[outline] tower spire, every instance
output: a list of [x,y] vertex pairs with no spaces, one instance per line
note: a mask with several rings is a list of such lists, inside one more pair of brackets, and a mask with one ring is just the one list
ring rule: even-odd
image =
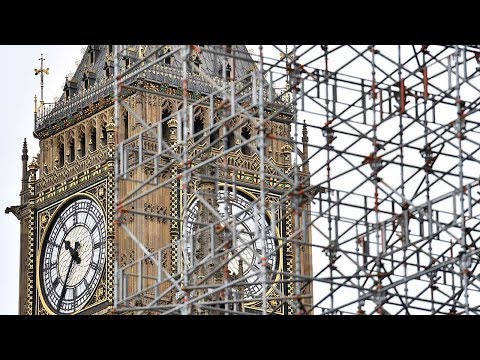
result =
[[[49,74],[49,68],[44,69],[44,62],[45,58],[43,58],[43,54],[42,52],[40,59],[40,68],[38,69],[34,69],[36,75],[40,74],[40,107],[43,111],[44,100],[43,96],[44,80],[44,74],[47,75]],[[34,110],[37,111],[37,109]]]
[[21,204],[27,203],[28,199],[27,200],[28,192],[28,181],[29,177],[28,170],[28,148],[26,138],[24,138],[21,160],[22,160],[22,178],[21,183],[22,181],[21,194]]

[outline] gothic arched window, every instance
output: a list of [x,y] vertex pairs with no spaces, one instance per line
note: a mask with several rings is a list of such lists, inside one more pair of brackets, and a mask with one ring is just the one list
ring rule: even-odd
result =
[[79,151],[80,157],[84,157],[86,153],[86,144],[85,133],[81,133],[81,134],[79,137]]
[[113,67],[111,63],[107,62],[105,62],[103,69],[105,70],[105,74],[107,78],[113,75]]
[[[164,63],[170,65],[172,61],[172,57],[171,55],[167,55],[163,60]],[[171,52],[171,48],[167,46],[168,47],[164,47],[163,52],[164,55],[169,54]]]
[[203,114],[197,114],[194,119],[194,130],[193,128],[194,136],[194,140],[195,142],[199,141],[202,137],[203,135],[204,123],[204,119],[202,115]]
[[[232,68],[231,68],[230,64],[227,63],[226,67],[225,65],[226,79],[228,81],[232,80],[231,79],[231,72]],[[219,76],[223,78],[223,67],[220,63],[220,68],[218,72]]]
[[[249,128],[245,126],[245,127],[242,128],[242,132],[241,133],[242,137],[248,140],[251,138],[251,132]],[[249,145],[250,144],[243,143],[241,151],[246,155],[251,155],[251,149]]]
[[124,137],[126,140],[129,136],[129,125],[128,112],[124,112],[123,115],[123,121],[124,133]]
[[[218,128],[210,132],[210,144],[212,144],[217,147],[221,146],[219,145],[221,144],[216,143],[220,136],[219,129]],[[217,117],[215,115],[213,119],[212,129],[213,129],[218,121]]]
[[[226,149],[228,149],[232,148],[235,144],[235,136],[234,132],[231,132],[227,134],[227,142]],[[227,132],[229,131],[228,129]]]
[[97,136],[96,128],[94,127],[92,127],[90,131],[90,142],[89,140],[90,149],[92,152],[96,150],[97,145],[96,134]]
[[63,142],[58,145],[58,163],[57,167],[62,167],[64,164],[65,155],[65,151]]
[[169,109],[165,108],[162,112],[162,135],[163,139],[167,144],[169,140],[169,132],[168,121],[164,121],[164,119],[168,118],[171,114],[171,112]]
[[106,126],[104,125],[102,125],[101,132],[101,142],[103,146],[104,144],[104,147],[107,143],[107,135]]
[[69,142],[68,157],[69,162],[73,162],[75,159],[75,141],[73,137],[72,137]]

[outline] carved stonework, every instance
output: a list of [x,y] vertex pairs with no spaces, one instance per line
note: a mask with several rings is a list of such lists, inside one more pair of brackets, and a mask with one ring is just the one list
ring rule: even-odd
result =
[[128,257],[127,253],[122,253],[120,256],[120,265],[121,267],[125,267],[127,265],[127,261]]
[[24,314],[28,315],[32,315],[32,303],[27,299],[25,299],[23,306],[24,310]]
[[64,164],[62,168],[56,168],[46,175],[37,181],[37,187],[36,191],[39,192],[43,191],[61,182],[66,181],[73,177],[78,175],[96,165],[104,162],[107,158],[107,147],[101,147],[89,156],[81,159],[77,159],[73,162]]
[[[170,270],[172,274],[177,273],[177,244],[179,233],[179,225],[177,221],[170,221],[171,252],[171,268]],[[179,179],[172,180],[172,188],[170,192],[170,208],[171,216],[175,218],[179,218],[179,209],[178,198],[177,193],[179,193]],[[172,166],[170,175],[172,178],[176,178],[177,170],[177,166]]]
[[107,291],[105,277],[103,277],[96,290],[94,294],[86,306],[86,309],[101,303],[108,299],[106,297]]
[[40,218],[40,223],[42,230],[44,230],[50,218],[50,214],[47,210],[47,212],[43,213]]
[[[127,210],[123,212],[119,220],[121,224],[122,223],[125,224],[130,223],[130,224],[134,222],[135,218],[135,214]],[[129,210],[135,210],[135,206],[133,204],[128,207]]]
[[[106,276],[106,282],[107,292],[106,299],[112,304],[114,297],[114,265],[115,259],[114,250],[114,223],[115,201],[114,190],[115,192],[114,171],[114,166],[113,161],[109,161],[108,164],[107,182],[106,195],[106,207],[107,229],[107,253]],[[113,158],[113,151],[112,147],[109,147],[109,159]]]
[[155,220],[159,222],[166,223],[167,219],[165,217],[167,214],[167,208],[161,205],[158,205],[150,203],[145,203],[144,206],[144,210],[147,214],[148,213],[152,215],[145,215],[145,219],[154,221]]
[[[285,269],[287,273],[293,273],[293,251],[291,242],[287,242],[286,247],[286,269]],[[285,235],[287,238],[291,236],[293,232],[293,221],[292,216],[289,210],[286,217],[286,233]],[[295,294],[294,283],[293,281],[289,281],[287,285],[287,296],[292,296]],[[288,308],[288,314],[294,314],[294,308],[289,305]],[[291,209],[291,205],[290,202],[287,202],[287,209]],[[292,280],[294,279],[291,277]]]
[[[154,261],[153,258],[149,258],[151,257],[147,258],[146,258],[143,260],[146,265],[154,265]],[[151,253],[152,253],[156,250],[155,249],[151,247],[147,247],[147,250]]]
[[39,303],[38,310],[38,315],[49,315],[49,314],[46,309],[45,309],[41,303]]
[[123,267],[134,262],[135,260],[135,254],[134,250],[131,249],[127,251],[122,253],[120,256],[120,266]]
[[[27,273],[26,289],[22,289],[26,292],[26,303],[25,310],[27,315],[32,315],[34,310],[34,303],[35,281],[34,283],[35,275],[34,263],[35,249],[35,242],[36,238],[35,229],[35,216],[34,211],[30,211],[28,219],[28,243],[27,248],[28,253],[26,261],[26,275]],[[29,205],[30,209],[34,209],[34,200],[32,196],[29,200]],[[30,187],[31,194],[33,189],[33,186]]]
[[167,253],[164,252],[162,255],[162,260],[161,258],[162,264],[162,266],[165,270],[167,267],[168,260],[167,256]]
[[144,171],[145,175],[150,176],[152,176],[154,174],[154,170],[153,167],[150,167],[144,166]]
[[[192,191],[194,192],[198,192],[200,189],[200,180],[197,178],[192,178],[189,185]],[[192,193],[191,195],[193,195]]]
[[105,186],[101,185],[103,186],[99,186],[96,191],[96,194],[99,200],[101,200],[105,199],[106,193],[106,191]]

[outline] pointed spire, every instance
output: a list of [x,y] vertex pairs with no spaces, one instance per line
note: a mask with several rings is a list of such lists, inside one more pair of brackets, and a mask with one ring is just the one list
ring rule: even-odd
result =
[[22,160],[24,160],[24,157],[28,157],[28,150],[26,138],[24,138],[22,153]]
[[21,160],[22,160],[22,177],[21,184],[22,182],[20,197],[21,195],[21,204],[27,203],[28,199],[28,181],[29,177],[28,170],[28,150],[26,138],[24,138]]
[[305,119],[303,122],[302,136],[303,134],[302,138],[302,142],[304,143],[308,143],[308,133]]

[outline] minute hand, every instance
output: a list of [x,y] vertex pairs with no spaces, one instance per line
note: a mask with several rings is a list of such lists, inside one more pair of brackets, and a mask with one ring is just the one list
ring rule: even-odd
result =
[[73,255],[71,258],[71,259],[67,273],[65,280],[64,286],[63,286],[61,294],[59,300],[57,304],[57,311],[59,311],[63,300],[66,293],[67,286],[67,282],[70,274],[74,259]]
[[70,246],[70,242],[66,241],[65,245],[66,249],[70,251],[71,259],[62,290],[59,300],[57,304],[57,312],[60,310],[61,304],[63,300],[66,293],[66,290],[69,276],[72,268],[73,263],[74,259],[77,263],[80,263],[80,258],[79,258],[77,249],[79,248],[80,244],[77,242],[75,242],[75,247],[73,250]]

